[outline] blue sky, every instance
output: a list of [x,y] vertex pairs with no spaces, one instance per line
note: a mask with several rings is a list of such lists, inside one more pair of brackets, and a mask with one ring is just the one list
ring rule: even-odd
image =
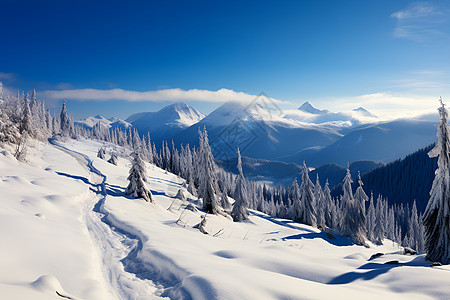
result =
[[450,3],[446,1],[245,1],[109,1],[57,0],[30,1],[0,0],[0,80],[11,90],[36,88],[41,98],[56,106],[62,97],[68,99],[69,108],[75,119],[97,114],[124,118],[133,112],[155,110],[173,101],[185,100],[204,113],[208,113],[226,99],[244,101],[262,92],[284,103],[284,108],[293,108],[308,100],[317,106],[334,110],[347,109],[361,105],[375,111],[422,111],[435,108],[438,96],[450,99]]

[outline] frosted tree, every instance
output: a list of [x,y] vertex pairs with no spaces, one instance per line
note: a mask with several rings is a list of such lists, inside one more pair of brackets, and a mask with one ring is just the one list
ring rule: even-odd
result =
[[70,120],[67,113],[66,104],[64,100],[62,107],[62,109],[60,115],[60,126],[61,134],[64,135],[68,135],[70,132]]
[[325,221],[325,215],[326,209],[324,195],[323,191],[320,184],[319,176],[317,173],[316,179],[316,183],[314,187],[314,197],[316,202],[317,218],[317,224],[319,228],[324,229],[326,228]]
[[27,98],[28,94],[24,93],[23,99],[21,116],[20,127],[20,133],[22,133],[26,132],[31,135],[32,135],[33,130],[33,126],[31,110],[30,108],[29,101]]
[[145,164],[142,158],[142,155],[137,148],[133,154],[133,159],[131,168],[129,172],[128,181],[129,179],[129,184],[126,189],[126,195],[130,195],[135,198],[143,198],[145,201],[153,203],[154,202],[153,197],[149,189],[146,187],[145,182],[147,182],[147,178]]
[[221,205],[225,212],[231,212],[232,208],[232,206],[230,202],[229,201],[228,196],[225,190],[224,192],[223,190],[220,202]]
[[385,223],[386,217],[384,213],[384,202],[381,196],[382,195],[379,195],[376,202],[375,215],[376,215],[373,230],[373,238],[372,242],[373,242],[378,245],[381,245],[383,241],[385,232]]
[[290,217],[295,221],[300,222],[301,220],[302,209],[301,200],[300,188],[297,182],[297,178],[294,178],[294,180],[291,187],[290,195],[292,202],[291,206],[290,207]]
[[200,133],[199,142],[199,154],[198,176],[200,185],[198,192],[198,196],[203,199],[203,209],[207,212],[217,214],[220,212],[220,207],[219,202],[216,195],[216,191],[218,191],[217,179],[217,175],[215,169],[215,164],[214,160],[209,143],[206,128],[204,128],[203,132],[198,132]]
[[301,210],[301,216],[300,218],[302,223],[315,227],[317,227],[316,211],[314,194],[313,189],[314,191],[314,186],[309,177],[309,171],[304,161],[302,172],[302,182],[300,186],[300,201],[302,209]]
[[374,230],[376,219],[376,213],[374,204],[373,193],[371,193],[371,195],[366,217],[366,227],[367,237],[370,241],[374,242]]
[[326,180],[323,192],[323,201],[322,201],[326,208],[324,215],[326,224],[330,227],[334,227],[336,225],[333,221],[334,211],[334,202],[331,196],[331,191],[330,191],[328,179],[326,179]]
[[409,228],[407,238],[406,244],[410,247],[414,249],[419,253],[421,253],[424,249],[424,243],[423,230],[421,222],[419,220],[417,208],[416,203],[416,201],[414,200],[408,224]]
[[97,155],[98,158],[102,159],[106,159],[106,152],[104,148],[102,147],[103,148],[99,148]]
[[425,228],[425,237],[427,254],[426,259],[432,261],[437,261],[447,265],[450,261],[450,147],[449,126],[447,122],[448,113],[441,98],[441,106],[438,110],[440,115],[440,122],[437,127],[437,133],[438,141],[436,145],[428,154],[430,158],[438,157],[438,167],[435,173],[435,176],[430,193],[430,198],[424,213],[423,220]]
[[350,171],[348,166],[347,168],[347,172],[344,178],[342,188],[343,186],[342,211],[342,215],[340,223],[340,229],[342,234],[353,238],[356,243],[363,245],[365,242],[364,235],[362,235],[359,227],[361,224],[359,219],[359,215],[356,202],[353,196],[351,184],[353,183]]
[[366,214],[365,207],[366,203],[369,199],[363,189],[363,183],[361,179],[360,173],[358,171],[358,183],[359,185],[355,192],[354,198],[355,210],[354,208],[355,218],[356,233],[355,234],[357,238],[357,243],[364,244],[365,237],[366,233]]
[[116,153],[112,153],[110,158],[107,162],[117,166],[118,162],[118,158]]
[[248,218],[248,192],[246,182],[244,177],[242,168],[241,155],[238,148],[237,155],[237,165],[238,175],[236,181],[236,186],[235,191],[233,197],[235,200],[231,214],[233,221],[237,222],[249,219]]

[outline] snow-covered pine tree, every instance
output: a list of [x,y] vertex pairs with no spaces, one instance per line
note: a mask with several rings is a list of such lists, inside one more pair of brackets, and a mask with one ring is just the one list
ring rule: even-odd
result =
[[203,209],[207,212],[217,214],[220,212],[220,207],[219,202],[217,198],[216,193],[219,189],[217,183],[217,175],[215,171],[215,164],[214,160],[209,143],[206,128],[204,128],[202,133],[199,131],[200,135],[199,140],[199,154],[198,152],[199,159],[198,172],[199,184],[198,196],[203,199]]
[[327,226],[332,228],[336,225],[333,221],[334,209],[334,202],[331,196],[331,191],[330,191],[328,179],[326,179],[326,180],[323,192],[323,202],[326,208],[324,213],[325,221],[325,222]]
[[299,222],[301,221],[302,210],[301,199],[300,189],[298,184],[297,182],[297,178],[294,178],[294,180],[291,186],[290,195],[290,197],[292,201],[292,203],[289,209],[289,213],[292,220]]
[[149,189],[146,187],[145,182],[147,182],[147,176],[146,171],[145,164],[142,158],[142,153],[136,148],[133,154],[133,159],[131,168],[129,172],[128,181],[129,179],[129,184],[126,189],[126,195],[130,195],[135,198],[144,198],[145,201],[153,203],[154,202],[153,197]]
[[237,151],[237,165],[238,175],[236,181],[236,188],[233,197],[235,200],[231,214],[233,221],[238,222],[248,219],[248,191],[246,181],[244,177],[242,168],[241,155],[239,149]]
[[70,120],[67,113],[66,104],[64,100],[62,107],[62,109],[60,115],[60,126],[61,134],[65,136],[69,135],[70,131]]
[[226,191],[223,191],[222,194],[221,198],[220,203],[225,212],[231,212],[232,208],[232,206],[230,202],[229,201],[228,196]]
[[28,94],[24,93],[22,107],[21,114],[20,131],[21,135],[22,133],[27,132],[29,135],[33,136],[33,127],[32,122],[33,124],[31,110],[30,108],[29,101],[27,98]]
[[325,215],[326,211],[326,204],[324,198],[324,194],[320,184],[319,175],[320,174],[317,174],[316,179],[316,183],[314,186],[314,197],[316,202],[317,222],[317,227],[324,230],[326,227]]
[[107,162],[117,166],[118,162],[118,158],[116,153],[112,153],[110,158]]
[[357,218],[359,218],[358,213],[357,207],[354,199],[351,185],[353,181],[352,182],[350,170],[348,166],[347,168],[347,172],[342,185],[343,189],[342,208],[342,215],[340,223],[340,230],[343,235],[348,236],[354,239],[355,243],[362,245],[365,243],[364,236],[360,234],[359,226],[361,225]]
[[376,213],[374,204],[373,193],[371,193],[370,201],[366,216],[366,227],[367,237],[370,241],[374,242],[374,230],[376,219]]
[[363,183],[361,179],[360,173],[358,171],[358,183],[359,185],[355,192],[354,198],[355,202],[354,201],[355,207],[355,224],[357,232],[356,231],[357,243],[360,244],[365,244],[366,228],[366,212],[365,207],[366,203],[369,199],[363,189]]
[[105,158],[106,160],[106,152],[104,148],[102,147],[100,148],[99,149],[97,155],[97,157],[104,160]]
[[384,203],[383,199],[381,195],[379,195],[376,202],[375,214],[376,216],[374,225],[373,230],[373,238],[372,242],[373,242],[378,245],[381,245],[385,236],[385,222],[386,218],[384,214]]
[[449,126],[447,122],[448,113],[441,98],[440,100],[441,106],[438,110],[440,115],[440,122],[437,128],[437,133],[438,141],[436,145],[428,154],[430,158],[438,157],[438,165],[430,194],[430,198],[424,213],[423,220],[425,228],[425,237],[427,254],[426,259],[434,262],[435,261],[447,264],[450,262],[450,147]]
[[316,206],[315,208],[316,202],[314,196],[314,186],[309,177],[309,171],[304,161],[302,171],[302,182],[300,186],[300,201],[302,209],[301,210],[301,216],[300,218],[302,223],[315,227],[317,227]]

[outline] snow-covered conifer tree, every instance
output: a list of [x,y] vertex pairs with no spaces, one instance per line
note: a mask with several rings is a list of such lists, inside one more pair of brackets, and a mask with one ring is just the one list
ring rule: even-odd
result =
[[354,209],[355,214],[354,218],[355,218],[356,233],[355,234],[357,238],[357,243],[364,244],[365,240],[366,230],[366,217],[365,204],[369,199],[363,189],[363,183],[361,179],[360,173],[358,171],[358,183],[359,185],[355,192],[354,198],[355,210]]
[[106,159],[106,152],[104,148],[102,147],[100,148],[99,149],[97,155],[98,158],[102,159]]
[[107,162],[117,166],[118,162],[118,158],[116,153],[112,153],[110,158]]
[[301,214],[300,218],[302,223],[315,227],[317,227],[316,207],[315,208],[316,202],[314,196],[314,186],[309,177],[309,171],[304,161],[302,171],[302,182],[300,186],[300,202],[302,207]]
[[68,135],[70,132],[70,120],[67,113],[66,104],[64,100],[60,116],[60,126],[61,134],[64,135]]
[[317,173],[316,179],[316,183],[314,187],[314,197],[316,202],[317,222],[317,226],[322,229],[326,229],[325,218],[326,208],[324,198],[324,194],[320,184],[319,176]]
[[370,201],[366,217],[366,227],[367,237],[370,241],[374,242],[374,230],[376,219],[376,213],[374,204],[373,193],[371,193]]
[[450,261],[450,147],[449,126],[447,122],[448,113],[441,99],[441,106],[438,110],[440,115],[440,122],[437,128],[437,133],[438,141],[436,145],[428,154],[430,158],[438,157],[438,165],[430,194],[430,198],[423,216],[423,221],[425,228],[425,237],[427,254],[426,259],[432,261],[437,261],[447,265]]
[[359,219],[359,213],[354,199],[351,185],[353,181],[352,182],[350,170],[348,166],[347,168],[347,172],[344,178],[343,183],[342,214],[340,225],[340,229],[342,234],[353,238],[356,243],[361,245],[365,243],[364,235],[361,235],[361,232],[359,226],[361,226],[361,223]]
[[225,190],[224,192],[223,190],[220,202],[221,205],[225,212],[231,212],[232,208],[232,206],[230,202],[229,201],[228,196]]
[[292,204],[290,208],[290,217],[295,221],[300,222],[301,220],[302,211],[301,198],[300,190],[299,186],[297,182],[297,178],[294,178],[294,180],[292,184],[290,192],[290,196],[292,201]]
[[326,180],[323,192],[323,202],[326,208],[324,214],[326,224],[330,227],[334,227],[335,225],[333,221],[334,209],[334,202],[331,196],[331,191],[330,191],[328,179],[326,179]]
[[242,167],[241,157],[239,149],[237,151],[237,163],[238,175],[236,181],[236,188],[233,197],[235,200],[231,214],[235,222],[243,221],[248,219],[248,191],[245,178],[244,179]]
[[153,197],[149,189],[146,187],[145,182],[147,182],[147,178],[145,164],[141,156],[143,156],[137,148],[133,154],[133,159],[131,168],[129,172],[128,181],[129,179],[129,184],[126,189],[126,195],[130,195],[136,198],[144,198],[148,202],[154,202]]
[[198,196],[203,199],[203,209],[209,213],[218,214],[220,211],[220,207],[219,202],[217,198],[216,193],[219,189],[217,183],[217,175],[215,171],[215,164],[214,160],[209,143],[206,128],[204,128],[203,132],[198,132],[200,133],[199,144],[199,160],[198,171],[199,185]]

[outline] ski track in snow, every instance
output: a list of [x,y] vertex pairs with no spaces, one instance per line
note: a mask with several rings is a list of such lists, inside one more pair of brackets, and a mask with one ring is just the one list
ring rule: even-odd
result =
[[84,221],[88,230],[98,249],[104,275],[110,287],[110,292],[115,295],[119,299],[149,299],[149,297],[156,299],[162,299],[158,297],[162,292],[162,287],[154,284],[151,280],[147,279],[143,275],[146,271],[143,267],[139,268],[140,262],[137,261],[137,254],[142,247],[142,243],[139,237],[113,226],[107,219],[108,212],[103,209],[103,205],[107,195],[105,185],[107,177],[93,166],[93,161],[86,155],[69,149],[61,145],[54,139],[49,139],[50,143],[58,149],[74,157],[90,174],[90,183],[92,187],[89,189],[98,197],[92,197],[91,201],[87,201],[83,208],[84,212]]

